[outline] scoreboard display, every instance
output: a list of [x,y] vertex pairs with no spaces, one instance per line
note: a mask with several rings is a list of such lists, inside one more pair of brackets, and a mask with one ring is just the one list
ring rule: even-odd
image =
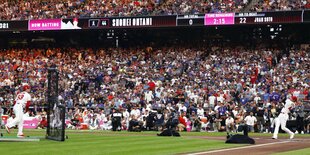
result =
[[262,12],[244,13],[235,13],[235,23],[236,25],[241,24],[264,24],[283,23],[295,23],[302,22],[302,11],[291,11],[287,12]]
[[22,20],[20,21],[0,21],[0,31],[27,31],[28,29],[28,21]]
[[101,28],[108,27],[109,25],[109,19],[89,19],[88,22],[88,27],[91,28]]
[[31,20],[9,21],[0,21],[0,31],[34,31],[57,30],[89,29],[103,29],[126,28],[142,28],[175,27],[179,27],[206,26],[237,25],[248,25],[271,24],[279,24],[302,23],[310,23],[310,10],[301,10],[299,11],[286,11],[264,12],[260,12],[218,13],[196,14],[174,15],[152,16],[143,16],[121,17],[86,18],[72,19],[45,19]]
[[303,18],[302,22],[309,23],[310,23],[310,10],[306,11],[303,11]]
[[177,26],[200,26],[204,25],[205,18],[205,14],[199,14],[195,15],[178,15],[177,18]]
[[177,18],[177,26],[210,26],[231,25],[243,25],[247,24],[251,25],[258,24],[269,24],[292,23],[296,23],[307,22],[310,17],[310,12],[308,11],[279,11],[277,12],[259,12],[237,13],[210,13],[203,15],[202,14],[196,15],[178,15]]
[[234,18],[235,14],[233,13],[218,13],[214,14],[206,14],[205,16],[205,20],[204,24],[208,26],[209,25],[233,25],[234,23]]

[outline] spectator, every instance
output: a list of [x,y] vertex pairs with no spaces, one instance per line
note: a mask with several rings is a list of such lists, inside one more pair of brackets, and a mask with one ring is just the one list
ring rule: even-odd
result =
[[274,0],[271,1],[259,0],[257,4],[252,7],[251,10],[256,12],[267,11],[285,11],[300,10],[309,6],[309,1],[307,2],[303,0],[299,0],[295,1],[289,0],[278,1]]
[[234,118],[233,118],[231,113],[228,113],[228,116],[225,121],[226,129],[227,132],[236,132],[235,123]]
[[[12,114],[11,114],[9,118],[7,120],[7,124],[13,121],[14,118],[16,117],[14,113]],[[18,127],[16,126],[15,126],[16,129]],[[14,128],[14,127],[13,127],[13,128]]]
[[103,130],[111,130],[112,128],[112,122],[110,118],[111,117],[106,117],[106,120],[105,118],[104,123],[102,127]]
[[250,112],[250,115],[246,116],[244,120],[246,125],[248,126],[250,132],[254,132],[254,127],[257,121],[257,120],[255,116],[253,116],[253,112]]
[[[127,129],[132,115],[137,116],[139,121],[143,120],[146,109],[152,110],[165,109],[165,117],[174,110],[186,112],[184,116],[194,111],[200,117],[205,115],[208,119],[207,123],[210,130],[215,126],[214,130],[224,128],[227,112],[234,114],[236,128],[244,121],[245,111],[252,112],[258,116],[260,112],[264,113],[264,121],[260,120],[264,127],[268,128],[265,122],[268,118],[272,123],[272,118],[277,115],[277,111],[282,105],[283,100],[293,93],[301,98],[308,98],[309,78],[308,66],[309,49],[291,49],[285,54],[279,50],[274,50],[259,48],[253,50],[242,47],[212,47],[188,48],[171,46],[167,47],[148,48],[146,53],[144,48],[122,49],[60,48],[38,49],[2,49],[0,53],[0,69],[2,73],[0,79],[1,83],[6,79],[10,79],[11,83],[6,89],[10,88],[11,92],[0,88],[2,106],[7,114],[12,104],[13,96],[18,90],[21,83],[26,81],[32,84],[35,101],[32,106],[37,108],[30,109],[39,112],[45,105],[46,78],[47,74],[46,66],[58,63],[59,74],[60,94],[66,102],[67,112],[66,119],[79,129],[79,124],[88,122],[91,116],[100,114],[101,126],[108,130],[111,125],[111,109],[117,107],[123,109],[124,119],[122,123],[123,129]],[[278,62],[266,63],[266,57],[279,57]],[[146,91],[155,97],[147,102],[145,96]],[[155,92],[151,91],[148,84],[152,80],[155,85]],[[257,75],[255,82],[251,81],[253,75]],[[132,82],[130,88],[126,81]],[[24,56],[30,59],[25,61]],[[126,121],[125,112],[128,117]],[[263,108],[262,112],[259,108]]]
[[95,130],[99,129],[99,121],[97,117],[97,115],[93,115],[91,119],[90,118],[89,129],[91,130]]
[[186,113],[185,112],[181,112],[178,119],[179,120],[179,124],[177,125],[178,129],[180,132],[185,130],[186,126],[186,120],[184,118]]
[[205,114],[203,107],[200,105],[197,110],[197,116],[200,117],[204,117],[204,112]]
[[3,122],[2,118],[3,114],[4,114],[4,110],[1,106],[0,104],[0,128],[2,128],[2,123],[3,125],[2,120]]
[[45,129],[47,126],[48,125],[47,122],[46,116],[42,116],[42,118],[39,123],[37,127],[39,129]]

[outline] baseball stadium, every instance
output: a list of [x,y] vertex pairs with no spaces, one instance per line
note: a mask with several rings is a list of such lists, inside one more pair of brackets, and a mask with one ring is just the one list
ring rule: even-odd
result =
[[310,155],[310,0],[1,0],[0,7],[0,153],[14,155],[137,155],[237,155],[241,154],[258,155]]

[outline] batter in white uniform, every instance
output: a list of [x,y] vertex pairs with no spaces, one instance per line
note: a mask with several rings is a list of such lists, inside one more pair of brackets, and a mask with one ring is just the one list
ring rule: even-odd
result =
[[288,113],[290,113],[290,110],[295,107],[295,103],[297,102],[297,98],[298,97],[294,96],[290,99],[287,99],[285,105],[282,109],[281,112],[278,117],[277,121],[275,121],[275,128],[272,139],[277,139],[278,137],[279,128],[281,125],[281,129],[290,135],[290,139],[293,139],[295,134],[286,127],[286,123],[288,119]]
[[23,130],[23,124],[24,122],[23,117],[24,113],[23,108],[27,109],[25,110],[27,111],[30,105],[31,101],[31,97],[29,93],[30,91],[30,86],[28,85],[24,85],[23,88],[23,92],[19,93],[16,98],[14,102],[13,112],[14,111],[16,117],[9,123],[5,126],[6,129],[9,134],[10,132],[10,128],[14,127],[14,126],[18,125],[18,130],[17,137],[23,138],[24,137]]

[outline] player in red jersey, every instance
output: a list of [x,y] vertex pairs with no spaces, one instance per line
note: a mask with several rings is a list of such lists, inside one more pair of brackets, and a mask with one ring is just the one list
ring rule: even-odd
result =
[[23,130],[23,125],[24,121],[23,119],[24,111],[24,107],[27,112],[31,102],[31,97],[29,93],[30,93],[30,86],[26,84],[27,85],[23,85],[23,92],[20,92],[17,96],[14,102],[13,110],[16,116],[13,120],[12,122],[8,123],[5,127],[8,133],[10,133],[10,128],[14,127],[14,126],[18,125],[18,130],[17,137],[23,138],[24,137]]

